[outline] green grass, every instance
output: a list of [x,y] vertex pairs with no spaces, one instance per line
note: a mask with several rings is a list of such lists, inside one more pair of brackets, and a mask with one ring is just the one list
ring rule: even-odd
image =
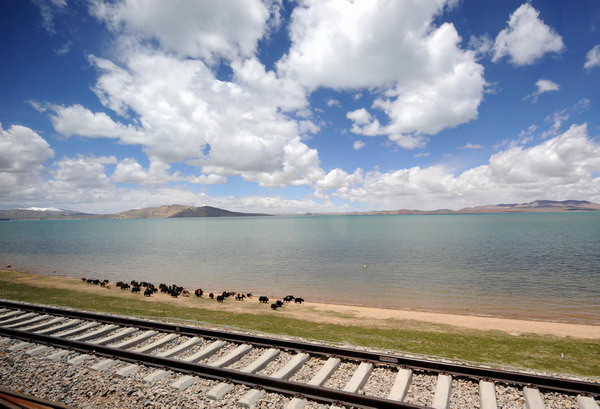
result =
[[151,317],[198,321],[213,324],[230,326],[242,329],[301,337],[339,343],[392,350],[397,352],[436,356],[468,361],[594,377],[600,377],[600,341],[532,335],[516,336],[497,331],[484,331],[466,330],[440,325],[403,325],[403,321],[386,320],[392,328],[388,329],[312,322],[271,314],[236,313],[203,309],[202,300],[198,300],[198,307],[192,308],[175,306],[166,302],[148,302],[142,298],[125,297],[59,288],[50,288],[12,282],[13,273],[1,273],[0,278],[0,298],[26,302],[42,303],[91,311],[141,317]]

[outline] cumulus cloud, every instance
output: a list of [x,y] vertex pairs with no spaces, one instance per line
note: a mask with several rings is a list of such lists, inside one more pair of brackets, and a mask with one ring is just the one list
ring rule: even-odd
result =
[[269,16],[278,13],[278,2],[271,2],[271,8],[259,0],[217,0],[199,1],[189,0],[179,1],[175,7],[171,3],[146,0],[123,0],[112,2],[101,0],[92,0],[91,11],[94,16],[104,22],[116,32],[158,41],[164,49],[186,57],[202,58],[212,63],[216,62],[219,58],[233,59],[252,56],[256,49],[258,40],[263,37],[267,29]]
[[5,173],[25,173],[40,170],[48,159],[54,156],[54,152],[46,141],[34,131],[29,128],[17,125],[13,125],[5,131],[0,123],[0,172]]
[[346,188],[350,186],[355,185],[362,182],[363,178],[363,172],[361,168],[357,169],[354,173],[350,174],[343,170],[338,168],[332,170],[324,176],[321,180],[317,181],[315,185],[318,189],[335,189]]
[[149,156],[166,163],[185,162],[198,167],[201,174],[198,180],[223,182],[224,177],[237,174],[249,181],[254,181],[264,186],[284,186],[288,184],[307,184],[321,176],[317,152],[302,142],[303,135],[319,131],[319,127],[310,120],[293,120],[285,112],[294,112],[304,108],[307,104],[304,92],[298,85],[269,71],[255,58],[233,63],[233,81],[218,80],[212,70],[202,60],[182,59],[136,44],[124,49],[119,64],[93,56],[89,60],[99,70],[100,75],[93,89],[105,106],[123,117],[133,112],[137,117],[131,126],[113,120],[104,113],[94,113],[81,106],[51,106],[52,118],[56,130],[64,135],[116,138],[122,143],[140,145]]
[[143,138],[139,131],[132,127],[113,121],[105,112],[92,112],[81,105],[77,104],[72,106],[67,107],[59,105],[50,105],[46,108],[51,112],[50,118],[56,131],[62,135],[68,137],[76,135],[91,138],[117,138],[126,143],[134,144],[140,143]]
[[539,96],[544,93],[551,92],[560,91],[560,85],[552,81],[544,79],[540,79],[535,84],[537,88],[534,92],[526,96],[524,99],[531,99],[533,103],[537,102]]
[[104,160],[97,161],[95,157],[86,157],[81,155],[75,158],[63,158],[55,163],[56,168],[53,174],[52,184],[57,190],[64,191],[83,189],[105,188],[109,185],[110,181],[105,173]]
[[511,63],[516,66],[531,65],[547,53],[559,53],[564,50],[564,45],[561,36],[556,33],[539,18],[539,11],[537,10],[528,3],[525,3],[509,16],[508,26],[499,33],[495,40],[493,49],[494,53],[492,61],[497,62],[504,57],[508,57]]
[[600,197],[600,179],[597,175],[600,170],[600,146],[588,136],[586,124],[573,126],[563,133],[538,145],[528,148],[516,146],[497,153],[490,157],[488,164],[475,167],[457,175],[439,165],[426,168],[416,167],[386,172],[375,171],[367,172],[363,178],[363,183],[350,188],[342,187],[333,195],[352,202],[376,203],[381,207],[408,208],[458,208],[486,203],[494,203],[506,201],[518,201],[524,198],[536,199],[542,196],[559,200],[575,197]]
[[599,44],[590,49],[586,56],[586,60],[584,64],[584,68],[588,70],[590,70],[595,67],[600,65],[600,44]]
[[[436,27],[432,21],[449,3],[445,1],[420,2],[415,3],[380,1],[324,1],[304,0],[293,12],[290,27],[291,49],[278,64],[279,72],[302,83],[310,90],[322,87],[341,89],[377,88],[383,91],[373,104],[373,108],[383,111],[389,119],[389,124],[382,125],[363,108],[350,112],[347,117],[354,121],[352,132],[369,136],[395,135],[395,140],[425,141],[419,134],[435,134],[443,129],[476,119],[478,107],[482,100],[485,83],[482,66],[476,62],[475,52],[459,48],[461,39],[453,25],[448,23]],[[415,144],[399,143],[403,147]]]
[[12,125],[5,131],[0,123],[0,196],[5,206],[11,203],[22,204],[29,200],[39,197],[46,176],[44,164],[54,156],[54,152],[43,138],[29,128],[17,125]]

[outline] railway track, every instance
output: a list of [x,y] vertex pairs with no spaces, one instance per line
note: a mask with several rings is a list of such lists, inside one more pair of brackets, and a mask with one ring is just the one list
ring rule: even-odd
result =
[[599,409],[600,384],[592,382],[401,356],[306,342],[207,329],[189,326],[4,301],[0,301],[0,346],[7,354],[18,353],[68,365],[89,365],[90,369],[99,373],[108,371],[116,377],[125,379],[144,368],[144,384],[151,385],[167,377],[173,390],[183,391],[196,382],[206,382],[205,397],[217,407],[222,399],[233,396],[237,406],[250,408],[260,405],[267,395],[278,395],[276,408],[295,409],[318,407],[395,408],[433,408],[442,409],[458,407],[547,409],[557,407],[588,409]]

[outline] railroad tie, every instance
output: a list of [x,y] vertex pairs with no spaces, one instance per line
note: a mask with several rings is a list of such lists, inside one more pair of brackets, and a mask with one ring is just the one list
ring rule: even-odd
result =
[[61,323],[67,320],[63,317],[58,317],[48,321],[32,326],[24,328],[22,329],[31,332],[35,332],[44,329],[48,328]]
[[[270,362],[278,356],[280,352],[278,349],[270,348],[263,353],[259,358],[239,371],[245,373],[253,373],[257,372],[262,369]],[[233,386],[231,383],[222,382],[213,387],[207,394],[207,398],[215,400],[219,400],[229,392]],[[216,342],[222,342],[221,340]]]
[[45,359],[47,359],[51,361],[56,362],[60,361],[65,356],[70,354],[70,351],[64,350],[60,350],[50,355]]
[[233,384],[231,383],[227,383],[223,382],[218,384],[212,388],[208,391],[207,396],[209,399],[216,400],[214,401],[219,400],[224,396],[233,388]]
[[196,376],[185,375],[170,385],[171,387],[180,391],[183,391],[195,383],[198,379]]
[[34,313],[30,313],[22,314],[22,313],[10,319],[4,321],[0,323],[0,326],[9,328],[8,327],[12,324],[17,323],[27,320],[36,316],[38,315]]
[[11,352],[14,352],[19,351],[23,349],[27,348],[33,345],[33,343],[29,342],[20,342],[18,343],[13,345],[9,348],[7,349]]
[[362,362],[354,373],[352,377],[342,391],[348,392],[355,393],[364,386],[368,379],[370,375],[374,365],[370,363]]
[[526,404],[527,409],[544,409],[544,404],[538,388],[523,387],[523,392]]
[[178,335],[176,334],[169,334],[165,336],[150,344],[148,344],[142,347],[136,348],[138,349],[133,350],[134,352],[143,353],[148,353],[152,351],[161,347],[167,343],[178,337]]
[[392,400],[399,401],[403,401],[408,391],[409,386],[412,380],[412,370],[403,368],[400,369],[393,385],[388,395],[387,399]]
[[0,325],[4,325],[6,320],[26,314],[24,311],[16,310],[18,311],[13,311],[0,317]]
[[165,370],[156,370],[145,377],[143,378],[143,382],[150,385],[161,379],[165,377],[169,374],[169,371]]
[[448,409],[451,395],[452,381],[452,377],[449,375],[445,375],[442,374],[438,375],[435,392],[432,404],[432,408],[437,409]]
[[27,355],[32,357],[40,355],[50,349],[50,347],[42,345],[42,346],[37,347],[27,351],[26,353]]
[[73,365],[78,365],[90,359],[94,358],[94,356],[92,355],[85,354],[81,354],[67,361],[68,364]]
[[292,358],[287,364],[278,371],[269,376],[273,378],[285,380],[292,376],[309,358],[309,354],[305,353],[299,353]]
[[577,397],[577,401],[579,408],[580,409],[600,409],[600,407],[596,401],[591,397],[579,395]]
[[253,408],[260,399],[264,396],[266,392],[261,389],[255,389],[248,392],[240,398],[237,404],[238,407],[249,408]]
[[138,332],[138,329],[133,327],[127,327],[115,333],[102,338],[90,341],[91,344],[102,345],[106,345],[111,343],[120,341],[133,333]]
[[196,353],[182,359],[183,361],[190,362],[196,362],[211,356],[228,343],[224,341],[220,340],[219,341],[215,341],[210,344]]
[[159,332],[152,330],[148,330],[139,335],[135,337],[121,342],[112,346],[113,348],[122,349],[127,349],[137,345],[141,343],[151,337],[157,334]]
[[93,342],[92,340],[102,337],[107,334],[115,330],[118,326],[114,324],[109,324],[89,333],[77,336],[71,339],[73,341],[78,341],[82,342],[87,341]]
[[332,358],[334,357],[328,359],[318,372],[312,377],[308,383],[308,385],[317,386],[322,386],[333,373],[337,368],[340,365],[341,361],[339,358]]
[[208,363],[207,365],[213,367],[225,367],[238,360],[244,355],[248,353],[253,347],[248,344],[241,344],[235,349],[230,352],[216,361]]
[[90,369],[91,369],[95,371],[103,371],[111,367],[118,362],[112,359],[104,359],[91,367]]
[[201,338],[195,337],[193,337],[187,341],[166,351],[161,353],[156,356],[161,357],[170,357],[176,355],[189,349],[196,344],[200,342],[201,342]]
[[288,402],[284,408],[285,409],[302,409],[306,406],[307,400],[303,398],[299,398],[295,397]]
[[[368,379],[373,368],[373,364],[364,362],[359,365],[359,366],[351,378],[343,389],[344,392],[356,393],[365,384]],[[342,409],[342,407],[335,405],[331,405],[329,409]]]
[[140,366],[136,364],[131,364],[127,366],[120,369],[116,372],[116,376],[121,377],[127,377],[132,374],[136,372],[139,368]]
[[265,351],[259,358],[239,371],[245,373],[253,373],[257,372],[262,369],[270,362],[278,356],[281,351],[277,349],[271,348]]
[[[67,338],[69,337],[78,335],[92,328],[94,328],[100,325],[100,323],[96,322],[91,322],[79,327],[77,327],[64,332],[61,332],[54,335],[55,336],[61,338]],[[40,334],[42,333],[41,331]]]
[[43,327],[33,331],[38,334],[44,335],[48,335],[60,332],[69,329],[78,325],[81,323],[81,320],[75,319],[74,320],[70,320],[66,322],[55,327],[52,327],[52,324],[47,327]]
[[1,325],[5,328],[11,328],[15,329],[20,328],[39,323],[39,322],[47,320],[50,316],[46,315],[40,315],[42,316],[37,316],[32,318],[28,320],[15,323],[8,325]]
[[496,396],[495,386],[493,382],[481,380],[479,383],[480,399],[480,403],[481,409],[497,409],[497,405]]

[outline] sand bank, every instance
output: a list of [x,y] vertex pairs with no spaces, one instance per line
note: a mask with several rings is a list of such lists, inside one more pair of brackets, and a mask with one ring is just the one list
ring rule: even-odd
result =
[[[306,302],[302,304],[291,304],[275,312],[267,305],[259,303],[257,297],[240,302],[229,299],[224,304],[204,298],[200,299],[193,296],[174,299],[165,294],[158,293],[149,298],[114,288],[108,289],[84,283],[77,279],[71,279],[26,273],[18,273],[10,271],[10,281],[43,287],[63,288],[106,295],[143,299],[149,302],[167,302],[191,308],[196,308],[254,314],[281,314],[287,317],[316,322],[329,323],[339,325],[352,325],[383,328],[399,328],[408,326],[431,325],[422,329],[443,331],[444,327],[432,328],[438,324],[462,329],[487,331],[491,330],[500,331],[514,335],[527,334],[547,335],[585,339],[600,339],[600,325],[593,325],[475,316],[419,311],[390,309],[373,307]],[[0,279],[4,278],[0,273]]]
[[526,333],[544,335],[552,335],[562,337],[570,336],[574,338],[593,339],[600,339],[600,326],[566,323],[499,318],[416,311],[387,309],[359,306],[312,303],[305,303],[318,311],[330,311],[360,319],[373,320],[411,320],[435,324],[441,324],[470,329],[481,330],[495,330],[517,335]]

